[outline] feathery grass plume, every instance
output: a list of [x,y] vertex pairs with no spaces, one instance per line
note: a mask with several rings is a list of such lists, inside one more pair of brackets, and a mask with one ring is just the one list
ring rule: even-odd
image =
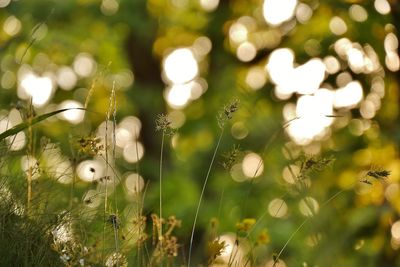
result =
[[384,168],[371,168],[371,169],[367,171],[365,175],[360,181],[362,183],[369,184],[367,185],[372,185],[372,183],[370,179],[373,178],[373,179],[383,181],[387,179],[390,175],[391,171],[383,169]]
[[[163,161],[164,143],[166,134],[168,136],[174,135],[175,131],[171,126],[172,123],[168,116],[164,114],[160,114],[157,116],[156,123],[156,131],[161,131],[162,133],[162,137],[160,151],[159,177],[159,215],[161,219],[163,217],[162,210],[162,177]],[[159,231],[158,235],[161,237],[163,236],[163,232],[162,234],[163,229],[162,224],[161,225],[158,229]],[[160,242],[162,243],[163,241],[161,238]],[[162,249],[160,252],[163,253]]]
[[222,167],[226,170],[230,170],[233,165],[237,162],[240,156],[242,156],[242,152],[240,146],[238,145],[234,145],[232,149],[222,155],[223,159],[223,160],[221,163]]
[[220,132],[218,140],[216,146],[214,150],[213,155],[206,174],[203,184],[199,199],[197,206],[192,228],[189,247],[188,266],[190,267],[191,261],[191,257],[193,245],[194,234],[198,216],[206,187],[211,170],[214,163],[217,152],[221,143],[222,138],[224,131],[224,127],[227,121],[228,121],[232,118],[234,113],[238,110],[239,106],[239,100],[234,98],[229,104],[224,106],[223,110],[218,114],[217,119],[218,124],[220,128]]
[[232,119],[234,113],[238,110],[240,101],[237,99],[233,99],[229,104],[225,105],[222,111],[221,110],[217,116],[217,120],[218,124],[221,129],[225,127],[226,122]]

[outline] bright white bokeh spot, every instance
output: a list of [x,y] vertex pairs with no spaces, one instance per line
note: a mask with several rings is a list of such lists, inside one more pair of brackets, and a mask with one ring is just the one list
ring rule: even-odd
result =
[[46,76],[38,76],[33,73],[26,73],[21,80],[19,90],[19,96],[23,99],[27,99],[32,98],[32,104],[36,107],[42,107],[48,102],[52,95],[54,89],[52,79]]
[[135,194],[139,193],[143,190],[145,183],[144,184],[144,179],[139,174],[135,173],[132,173],[127,176],[125,181],[125,185],[129,192]]
[[291,122],[287,128],[287,131],[289,135],[297,144],[304,145],[311,143],[311,141],[317,137],[322,138],[326,133],[326,129],[333,123],[333,118],[326,116],[328,115],[332,115],[333,111],[333,102],[334,96],[333,92],[327,89],[320,89],[313,95],[305,95],[300,97],[297,102],[296,111],[296,115],[297,119]]
[[265,69],[261,67],[257,66],[253,67],[251,67],[248,71],[245,80],[246,83],[251,89],[256,90],[260,89],[265,85],[267,81]]
[[57,82],[59,86],[63,89],[68,91],[69,90],[73,89],[76,85],[78,79],[75,73],[71,68],[67,66],[60,67],[57,73]]
[[19,19],[18,19],[14,16],[9,16],[4,22],[3,27],[4,33],[5,31],[8,35],[13,36],[19,33],[21,29],[22,25]]
[[219,1],[220,0],[199,0],[201,6],[204,10],[209,12],[213,11],[218,7]]
[[328,56],[324,58],[323,61],[326,67],[326,71],[330,74],[334,74],[338,72],[340,69],[340,64],[337,58],[333,56]]
[[352,108],[356,106],[362,100],[363,96],[363,90],[361,85],[360,82],[356,81],[352,81],[343,87],[336,90],[334,96],[334,107],[337,108]]
[[378,12],[383,15],[389,14],[391,10],[391,8],[389,2],[386,0],[375,0],[374,2],[374,6],[377,11]]
[[399,240],[400,240],[400,220],[399,220],[394,223],[393,224],[391,228],[391,233],[393,238]]
[[283,199],[278,198],[274,198],[269,204],[268,207],[268,211],[269,213],[272,217],[281,218],[287,215],[288,207],[286,203]]
[[31,179],[34,180],[38,179],[40,176],[39,162],[38,161],[35,157],[31,156],[22,156],[21,159],[21,168],[24,173],[26,176],[30,176]]
[[138,139],[141,129],[142,125],[141,120],[134,116],[128,116],[124,118],[123,118],[119,124],[118,123],[118,128],[121,129],[127,130],[130,134],[135,140]]
[[229,29],[229,36],[231,41],[235,44],[239,44],[244,42],[247,41],[248,34],[248,30],[245,25],[239,22],[236,22],[232,24]]
[[243,159],[242,165],[242,169],[245,176],[249,178],[254,178],[260,176],[263,172],[264,168],[264,164],[262,159],[258,154],[254,153],[248,153]]
[[82,77],[86,77],[90,76],[93,72],[96,66],[96,65],[91,55],[87,53],[80,53],[75,57],[73,65],[74,70],[78,75]]
[[314,198],[310,197],[304,197],[299,203],[299,209],[301,213],[305,216],[310,217],[314,216],[319,210],[319,205],[317,201]]
[[77,101],[73,100],[65,100],[59,105],[59,109],[70,109],[59,114],[60,117],[65,120],[73,124],[77,124],[83,121],[85,113],[84,109],[83,111],[77,108],[83,108],[83,105]]
[[386,53],[391,52],[396,52],[394,51],[398,49],[399,42],[397,36],[393,33],[392,32],[387,34],[384,40],[384,46]]
[[347,58],[349,65],[351,69],[354,73],[359,73],[363,71],[365,64],[364,53],[362,50],[352,47],[354,48],[350,48],[347,52]]
[[286,21],[290,20],[293,16],[297,5],[297,0],[265,0],[263,6],[263,14],[265,21],[269,24],[273,26],[276,26],[281,24]]
[[228,266],[228,261],[232,261],[238,264],[238,266],[244,266],[244,264],[243,260],[245,256],[245,253],[241,245],[237,246],[235,243],[236,238],[236,234],[231,233],[227,233],[220,236],[216,239],[219,243],[224,242],[225,245],[221,251],[220,255],[216,258],[216,262],[222,263],[222,266]]
[[98,160],[86,160],[79,163],[76,170],[78,177],[82,180],[86,182],[92,182],[104,177],[105,173],[105,167],[103,163]]
[[168,104],[173,108],[177,109],[181,109],[185,107],[188,103],[191,97],[192,88],[191,88],[193,84],[192,83],[188,83],[186,84],[176,84],[166,89],[166,99]]
[[299,3],[296,9],[296,18],[300,23],[304,24],[308,22],[312,16],[313,12],[312,8],[308,5],[303,3]]
[[354,4],[349,9],[349,14],[352,19],[358,22],[363,22],[367,20],[368,16],[368,14],[365,8],[360,5]]
[[126,161],[130,163],[135,163],[137,162],[143,157],[144,153],[144,149],[143,145],[139,142],[135,141],[137,142],[130,142],[124,147],[123,152],[123,156]]
[[199,69],[198,68],[198,64],[191,49],[187,48],[179,48],[174,50],[169,54],[165,58],[163,64],[165,74],[167,79],[171,82],[176,84],[180,84],[188,82],[194,79],[198,74]]
[[124,128],[117,128],[115,132],[116,141],[116,145],[121,148],[124,148],[129,142],[133,140],[133,136],[131,132]]
[[396,53],[398,52],[390,52],[386,54],[385,58],[385,62],[386,66],[390,71],[395,72],[399,71],[400,67],[400,59],[398,54]]
[[294,63],[294,53],[292,49],[286,48],[280,48],[275,50],[270,54],[268,62],[266,67],[270,77],[272,81],[276,84],[284,84],[288,77],[288,73],[292,71]]
[[367,119],[371,119],[375,116],[376,112],[376,108],[373,102],[369,100],[364,100],[366,101],[361,102],[360,109],[360,113],[363,118]]
[[236,51],[236,55],[239,60],[243,62],[248,62],[254,59],[257,53],[257,50],[254,44],[250,42],[242,42],[244,43],[240,44]]
[[329,27],[330,29],[333,34],[338,35],[342,35],[347,32],[347,26],[344,20],[339,17],[335,16],[330,20]]
[[317,91],[320,85],[325,77],[325,72],[326,68],[324,64],[321,59],[316,58],[310,60],[304,64],[299,66],[294,69],[293,78],[288,78],[294,82],[293,87],[298,93],[303,94],[311,94]]

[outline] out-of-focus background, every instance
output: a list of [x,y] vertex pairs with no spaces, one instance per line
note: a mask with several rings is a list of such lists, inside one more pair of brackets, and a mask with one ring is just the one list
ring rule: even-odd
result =
[[[103,221],[92,215],[104,206],[104,179],[119,184],[108,193],[115,203],[107,212],[118,214],[121,248],[128,260],[135,259],[136,244],[129,236],[137,209],[138,195],[144,196],[143,214],[159,213],[159,173],[162,132],[155,132],[157,115],[166,114],[177,133],[165,137],[163,156],[162,204],[164,217],[175,215],[183,225],[174,231],[180,244],[175,264],[187,264],[191,229],[201,190],[220,132],[216,116],[230,100],[240,99],[240,107],[225,127],[202,202],[194,236],[192,262],[206,264],[211,220],[218,223],[216,236],[227,241],[218,258],[219,263],[228,265],[229,256],[246,252],[246,245],[235,250],[236,224],[246,218],[257,219],[253,239],[266,228],[269,242],[253,251],[257,256],[253,265],[273,266],[273,258],[305,218],[311,218],[290,242],[276,266],[400,266],[400,188],[399,45],[400,3],[396,0],[247,0],[34,0],[0,0],[0,133],[28,119],[30,114],[38,115],[64,108],[86,107],[86,111],[74,109],[60,114],[6,139],[4,143],[12,163],[2,164],[2,173],[21,173],[19,191],[26,191],[24,172],[31,168],[39,169],[32,177],[32,195],[51,180],[57,181],[45,190],[57,192],[49,201],[55,213],[66,211],[71,203],[85,211],[79,223],[87,234],[81,243],[90,248],[101,238]],[[303,155],[333,156],[336,160],[331,166],[306,178],[307,190],[293,193],[300,166],[297,160]],[[101,149],[106,133],[115,122],[114,168],[108,166],[103,155],[82,150],[82,143],[92,141]],[[224,156],[235,146],[240,148],[240,156],[227,171],[223,167]],[[371,171],[390,170],[390,175],[381,182],[367,174]],[[342,190],[340,194],[326,204],[330,197]],[[116,102],[115,116],[111,103]]]

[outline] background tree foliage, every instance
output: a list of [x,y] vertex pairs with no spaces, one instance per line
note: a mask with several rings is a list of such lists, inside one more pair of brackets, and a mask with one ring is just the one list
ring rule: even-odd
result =
[[[45,214],[51,214],[55,220],[35,221],[38,215],[20,214],[30,228],[42,223],[50,229],[37,235],[57,234],[51,223],[72,227],[75,244],[52,240],[52,249],[61,255],[61,261],[68,262],[66,256],[89,263],[114,264],[107,261],[115,250],[114,238],[118,239],[119,249],[132,267],[142,262],[146,254],[140,247],[140,236],[135,229],[141,204],[149,230],[158,218],[150,219],[150,214],[159,214],[159,170],[162,133],[155,130],[158,114],[167,114],[176,133],[165,136],[162,193],[163,218],[174,215],[182,223],[172,220],[163,229],[173,228],[179,244],[174,264],[187,264],[190,233],[204,179],[220,134],[217,116],[231,99],[240,99],[240,106],[226,125],[206,189],[195,230],[192,264],[205,263],[215,256],[214,264],[225,261],[223,257],[232,246],[212,241],[219,236],[239,236],[240,248],[252,254],[249,264],[273,266],[273,259],[289,239],[291,241],[275,263],[290,266],[399,266],[400,231],[399,86],[398,30],[400,19],[400,5],[397,0],[349,0],[333,1],[303,0],[297,2],[295,14],[278,24],[265,22],[262,0],[114,0],[18,1],[0,0],[0,83],[0,128],[2,132],[21,121],[29,121],[34,116],[70,106],[60,105],[64,100],[73,100],[87,108],[84,120],[73,124],[65,117],[53,117],[24,131],[23,135],[3,140],[1,150],[2,201],[10,201],[11,211],[2,206],[2,228],[14,221],[13,204],[26,208],[27,172],[37,169],[38,178],[32,181],[32,205]],[[302,95],[315,95],[317,91],[279,94],[279,84],[268,66],[274,52],[287,47],[293,51],[295,68],[317,58],[335,70],[327,68],[318,86],[334,91],[354,80],[359,82],[363,91],[363,98],[353,105],[334,107],[331,113],[313,117],[315,126],[332,119],[315,138],[299,141],[287,132],[292,123],[303,129],[312,126],[302,123],[303,114],[296,114],[295,108]],[[189,47],[194,54],[198,70],[193,78],[197,83],[197,95],[183,105],[175,105],[167,98],[173,84],[165,69],[167,57],[176,49]],[[123,156],[124,145],[116,146],[114,166],[104,164],[105,156],[113,157],[110,143],[103,142],[105,132],[112,138],[113,119],[119,125],[128,115],[140,119],[141,128],[131,131],[132,146],[143,144],[144,156],[137,163]],[[253,152],[262,157],[262,174],[252,179],[240,174],[235,179],[235,164]],[[98,169],[89,169],[94,181],[80,179],[78,170],[81,162],[99,159],[104,175],[97,176]],[[21,87],[43,92],[46,83],[43,77],[52,83],[50,95],[44,103],[37,105]],[[126,181],[129,173],[140,173],[146,184],[141,194],[136,194]],[[109,194],[110,203],[103,215],[105,180],[120,182]],[[288,211],[280,217],[281,208],[270,212],[271,200],[284,199]],[[1,246],[6,248],[7,242],[23,242],[18,237],[2,232]],[[27,155],[37,159],[38,164],[30,169],[20,165]],[[302,79],[287,71],[282,79],[301,86]],[[390,170],[391,174],[377,180],[369,172]],[[348,49],[354,49],[355,57],[361,56],[361,67],[349,55]],[[306,222],[291,240],[291,236],[305,218]],[[32,237],[32,241],[48,246],[45,240]],[[321,112],[311,106],[306,115]],[[68,163],[61,173],[53,167],[62,165]],[[187,72],[189,65],[172,71]],[[79,69],[79,56],[86,60]],[[37,76],[28,81],[27,72]],[[21,258],[32,259],[27,255],[17,254]],[[323,161],[335,157],[335,163]],[[96,195],[93,199],[87,197],[89,192]],[[319,208],[311,208],[315,200]],[[11,264],[14,259],[4,256]],[[327,56],[335,60],[329,64]]]

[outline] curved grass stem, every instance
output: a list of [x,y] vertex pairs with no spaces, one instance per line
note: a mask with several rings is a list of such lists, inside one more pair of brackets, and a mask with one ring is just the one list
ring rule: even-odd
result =
[[214,150],[214,152],[207,172],[203,185],[201,193],[199,199],[195,215],[191,233],[189,251],[188,262],[188,266],[190,267],[191,261],[191,256],[192,252],[193,244],[194,233],[200,208],[205,190],[208,180],[211,170],[215,160],[215,158],[221,142],[224,130],[224,128],[221,128],[221,130],[217,144]]

